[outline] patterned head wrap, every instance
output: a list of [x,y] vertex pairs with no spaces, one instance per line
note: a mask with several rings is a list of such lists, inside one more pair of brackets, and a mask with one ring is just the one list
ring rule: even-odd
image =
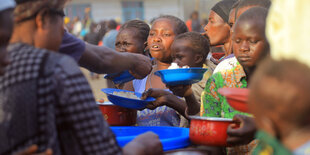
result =
[[35,16],[41,10],[45,8],[47,8],[63,14],[63,10],[64,6],[67,1],[68,0],[17,0],[17,5],[14,11],[14,21],[16,22],[20,22],[25,20],[30,19]]

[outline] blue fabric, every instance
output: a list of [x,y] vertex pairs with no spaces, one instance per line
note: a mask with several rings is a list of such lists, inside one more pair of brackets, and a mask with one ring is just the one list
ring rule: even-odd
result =
[[115,49],[115,43],[118,32],[117,30],[111,30],[104,36],[103,41],[103,45],[109,48],[114,49]]
[[[166,106],[162,106],[153,110],[147,109],[141,110],[143,111],[138,111],[137,124],[139,126],[179,126],[180,124],[180,117],[176,112],[175,110]],[[148,76],[143,79],[139,80],[133,80],[133,85],[135,93],[136,92],[143,93],[145,90],[145,88]]]
[[60,47],[59,52],[70,56],[71,57],[77,62],[78,62],[82,55],[85,50],[85,42],[71,34],[66,31],[65,31],[62,42]]

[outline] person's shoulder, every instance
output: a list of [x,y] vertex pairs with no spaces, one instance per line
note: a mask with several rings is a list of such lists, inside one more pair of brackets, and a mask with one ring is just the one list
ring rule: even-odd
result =
[[66,55],[59,53],[51,52],[50,51],[49,56],[46,62],[45,69],[50,71],[51,72],[55,72],[60,71],[55,68],[61,69],[62,72],[66,72],[65,73],[70,75],[71,74],[79,73],[80,71],[80,70],[75,60],[72,58]]
[[224,71],[229,70],[235,67],[236,66],[238,61],[237,61],[236,57],[232,57],[225,59],[217,65],[213,73],[214,74],[218,72],[226,72]]

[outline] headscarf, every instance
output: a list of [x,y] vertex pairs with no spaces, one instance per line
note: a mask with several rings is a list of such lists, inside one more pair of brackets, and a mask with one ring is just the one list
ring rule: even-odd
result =
[[276,60],[287,59],[291,59],[299,61],[299,62],[308,65],[310,68],[310,45],[309,41],[310,31],[310,22],[309,18],[310,14],[310,0],[273,0],[267,19],[266,32],[267,37],[270,43],[271,49],[271,56]]
[[223,0],[219,2],[214,6],[213,6],[211,10],[213,11],[221,17],[224,21],[224,22],[228,23],[229,18],[229,14],[231,9],[233,5],[237,0]]
[[15,6],[15,1],[13,0],[0,0],[0,11],[2,11],[10,8],[14,8]]
[[53,9],[53,10],[57,11],[62,12],[65,4],[67,0],[15,0],[17,1],[17,5],[14,11],[14,20],[15,22],[19,22],[23,20],[28,19],[34,16],[41,10],[45,8]]

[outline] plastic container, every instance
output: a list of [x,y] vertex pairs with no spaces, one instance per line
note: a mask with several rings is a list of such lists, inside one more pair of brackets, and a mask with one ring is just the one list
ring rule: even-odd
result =
[[242,112],[249,113],[249,110],[247,102],[248,99],[249,89],[245,88],[221,88],[217,91],[222,95],[225,96],[227,101],[231,107],[238,111]]
[[115,84],[119,84],[128,82],[135,79],[135,77],[130,74],[129,71],[125,71],[121,72],[119,76],[115,77],[113,77],[117,75],[120,73],[114,73],[105,75],[104,78],[108,79],[112,79],[112,80]]
[[119,145],[122,147],[139,135],[146,132],[151,131],[158,135],[163,146],[163,150],[165,151],[177,149],[182,148],[189,146],[190,143],[189,138],[189,129],[187,128],[173,127],[164,127],[160,126],[156,127],[129,127],[123,126],[125,127],[111,127],[112,130],[116,136]]
[[193,68],[188,68],[172,69],[168,69],[156,71],[155,74],[156,75],[161,77],[161,79],[165,84],[173,86],[174,85],[187,85],[191,84],[196,83],[202,80],[204,73],[208,70],[204,68],[195,67]]
[[105,94],[106,92],[109,101],[116,105],[127,108],[136,109],[141,109],[145,108],[148,103],[156,100],[155,98],[151,97],[149,97],[144,100],[132,99],[115,95],[113,95],[113,92],[131,92],[135,94],[138,98],[141,98],[142,94],[140,93],[124,90],[117,89],[111,88],[103,88],[105,89],[101,89]]
[[222,118],[209,117],[189,116],[191,120],[190,123],[190,139],[193,143],[202,145],[213,146],[227,146],[227,141],[226,143],[227,137],[227,129],[230,124],[233,123],[232,119]]

